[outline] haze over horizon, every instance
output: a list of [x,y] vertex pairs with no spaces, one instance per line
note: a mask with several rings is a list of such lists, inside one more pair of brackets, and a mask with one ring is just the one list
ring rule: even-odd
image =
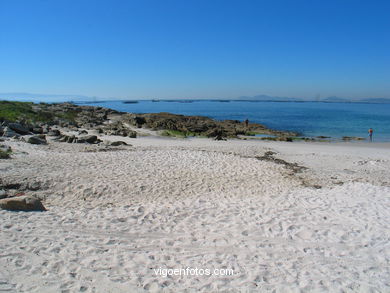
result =
[[390,98],[390,19],[388,15],[390,3],[386,1],[278,1],[163,1],[74,1],[0,0],[0,93],[39,93],[43,95],[65,95],[62,93],[74,93],[78,96],[125,99],[182,98],[232,98],[265,94],[270,96],[312,99],[319,95],[323,98],[331,96],[354,99],[371,98]]

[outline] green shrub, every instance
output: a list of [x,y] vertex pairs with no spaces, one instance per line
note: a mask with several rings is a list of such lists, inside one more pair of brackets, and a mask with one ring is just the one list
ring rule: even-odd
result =
[[46,122],[50,121],[54,118],[54,114],[52,112],[39,110],[34,112],[33,106],[34,104],[30,102],[1,101],[0,102],[0,120],[6,120],[14,122],[23,120],[27,122],[33,122],[37,121],[42,122]]
[[8,151],[3,151],[5,150],[0,149],[0,159],[9,159],[10,157],[10,153],[12,152]]

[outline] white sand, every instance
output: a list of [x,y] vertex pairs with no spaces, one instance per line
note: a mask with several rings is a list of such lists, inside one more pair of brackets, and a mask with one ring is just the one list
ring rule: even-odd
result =
[[[25,192],[44,199],[48,212],[38,213],[0,211],[0,291],[21,292],[219,292],[390,292],[390,153],[388,144],[336,144],[241,141],[216,142],[207,139],[177,140],[145,137],[125,140],[134,145],[117,151],[103,152],[85,152],[97,147],[76,144],[52,143],[47,146],[37,146],[19,142],[5,142],[17,152],[13,160],[0,160],[1,179],[6,183],[22,183],[33,189],[38,186],[39,190]],[[210,270],[233,269],[234,276],[199,275],[163,276],[154,273],[159,269],[196,269]],[[306,171],[296,174],[282,165],[255,159],[270,150],[276,152],[276,157],[308,167]],[[104,139],[116,140],[113,136]]]

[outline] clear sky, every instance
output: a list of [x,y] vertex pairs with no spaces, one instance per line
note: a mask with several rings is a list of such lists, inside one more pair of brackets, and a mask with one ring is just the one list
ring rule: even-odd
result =
[[251,96],[260,94],[295,97],[335,96],[356,98],[377,97],[390,97],[390,1],[328,0],[260,0],[256,1],[200,0],[122,0],[24,0],[0,0],[0,92],[24,92],[48,94],[77,94],[90,96],[124,98],[232,98],[244,95]]

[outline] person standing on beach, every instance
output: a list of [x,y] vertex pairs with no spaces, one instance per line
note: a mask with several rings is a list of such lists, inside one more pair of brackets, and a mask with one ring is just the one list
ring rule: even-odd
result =
[[372,128],[369,128],[368,132],[369,134],[369,138],[370,142],[372,142],[373,130]]
[[248,118],[247,120],[246,118],[245,123],[246,128],[248,128],[249,122]]

